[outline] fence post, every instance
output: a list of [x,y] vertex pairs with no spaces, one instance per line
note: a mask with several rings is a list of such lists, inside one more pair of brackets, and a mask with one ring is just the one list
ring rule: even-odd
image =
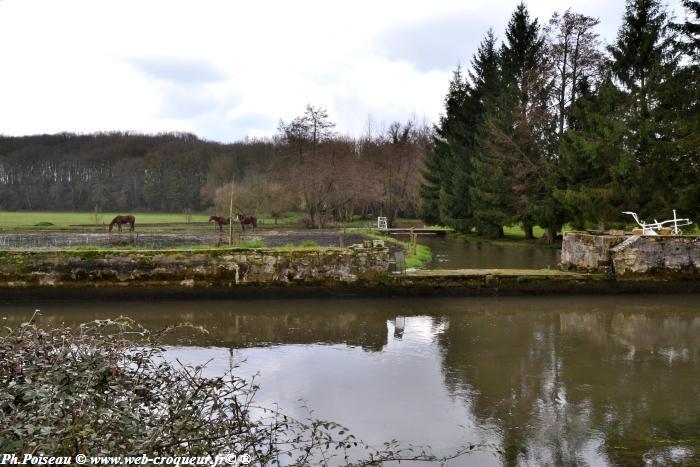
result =
[[231,185],[230,201],[229,218],[229,246],[232,246],[233,242],[233,206],[234,184],[234,180],[232,176]]

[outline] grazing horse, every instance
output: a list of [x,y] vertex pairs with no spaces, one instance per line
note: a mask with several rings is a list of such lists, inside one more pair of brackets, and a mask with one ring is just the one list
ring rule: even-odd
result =
[[240,223],[242,231],[245,231],[245,225],[249,225],[248,224],[252,225],[252,228],[255,229],[257,228],[257,218],[254,216],[250,215],[250,216],[239,213],[237,215],[237,219]]
[[210,216],[208,223],[209,222],[215,222],[215,224],[219,226],[221,232],[223,231],[222,226],[231,224],[230,223],[231,219],[229,218],[224,217],[220,216]]
[[119,232],[122,232],[122,224],[129,224],[130,226],[129,232],[133,232],[135,229],[135,217],[132,215],[118,215],[113,219],[109,225],[109,232],[112,232],[113,227],[116,223]]

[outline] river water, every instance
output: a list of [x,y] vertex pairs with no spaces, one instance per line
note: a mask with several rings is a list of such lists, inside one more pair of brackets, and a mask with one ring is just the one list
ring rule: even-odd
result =
[[602,296],[320,300],[180,300],[111,302],[83,300],[56,301],[18,300],[0,305],[0,317],[5,325],[14,326],[40,308],[45,324],[74,323],[126,314],[152,329],[186,321],[209,329],[209,335],[182,333],[169,340],[168,356],[191,364],[208,362],[206,374],[219,375],[238,362],[238,373],[249,378],[258,372],[258,402],[271,406],[276,402],[288,414],[303,418],[307,414],[300,399],[320,418],[340,422],[365,441],[377,445],[394,437],[404,444],[429,444],[440,455],[468,442],[488,445],[475,453],[450,461],[453,466],[525,465],[666,465],[674,462],[700,465],[700,296]]
[[429,247],[432,252],[432,261],[424,267],[431,269],[459,269],[502,268],[512,269],[547,268],[556,268],[560,258],[560,249],[525,244],[523,245],[498,243],[473,239],[468,241],[457,238],[425,235],[418,237],[418,242]]

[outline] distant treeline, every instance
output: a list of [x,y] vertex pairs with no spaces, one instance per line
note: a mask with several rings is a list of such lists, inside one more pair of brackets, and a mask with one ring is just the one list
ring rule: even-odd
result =
[[269,164],[273,154],[273,145],[269,142],[240,143],[225,145],[201,140],[193,135],[181,133],[161,134],[156,136],[115,132],[85,135],[65,134],[16,137],[0,136],[0,210],[92,210],[96,207],[110,211],[143,210],[165,211],[200,210],[212,204],[211,200],[202,195],[202,189],[212,182],[211,166],[217,161],[225,160],[230,162],[228,177],[241,178],[250,171],[260,171]]
[[516,7],[500,43],[492,31],[487,33],[466,74],[460,69],[455,70],[445,102],[444,114],[436,128],[421,187],[422,217],[427,221],[451,225],[464,232],[476,230],[482,235],[503,236],[503,226],[520,223],[530,236],[534,225],[545,227],[550,240],[562,225],[569,222],[578,227],[611,225],[629,220],[621,211],[638,211],[644,219],[667,218],[675,207],[683,215],[700,220],[700,1],[682,0],[688,17],[673,23],[660,0],[627,0],[623,21],[616,38],[608,47],[603,47],[595,30],[600,20],[570,11],[554,15],[544,27],[530,16],[524,3]]
[[420,172],[429,142],[429,131],[410,122],[403,124],[396,123],[380,134],[353,139],[338,135],[325,110],[308,106],[305,113],[286,124],[281,122],[278,134],[274,138],[225,144],[202,140],[191,134],[177,133],[150,135],[114,132],[83,135],[65,134],[16,137],[0,136],[0,210],[125,211],[215,211],[227,214],[233,191],[235,211],[279,216],[290,209],[307,212],[305,220],[309,227],[322,227],[333,221],[348,220],[357,214],[365,216],[385,215],[393,219],[400,215],[417,216]]

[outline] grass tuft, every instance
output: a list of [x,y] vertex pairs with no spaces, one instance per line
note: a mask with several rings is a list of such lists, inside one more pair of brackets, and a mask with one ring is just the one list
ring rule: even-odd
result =
[[426,245],[417,244],[415,254],[409,252],[407,255],[406,264],[406,268],[418,268],[428,263],[432,260],[432,253],[429,247],[425,246]]
[[263,248],[265,247],[264,243],[260,240],[245,240],[238,245],[239,248],[245,248],[256,249]]

